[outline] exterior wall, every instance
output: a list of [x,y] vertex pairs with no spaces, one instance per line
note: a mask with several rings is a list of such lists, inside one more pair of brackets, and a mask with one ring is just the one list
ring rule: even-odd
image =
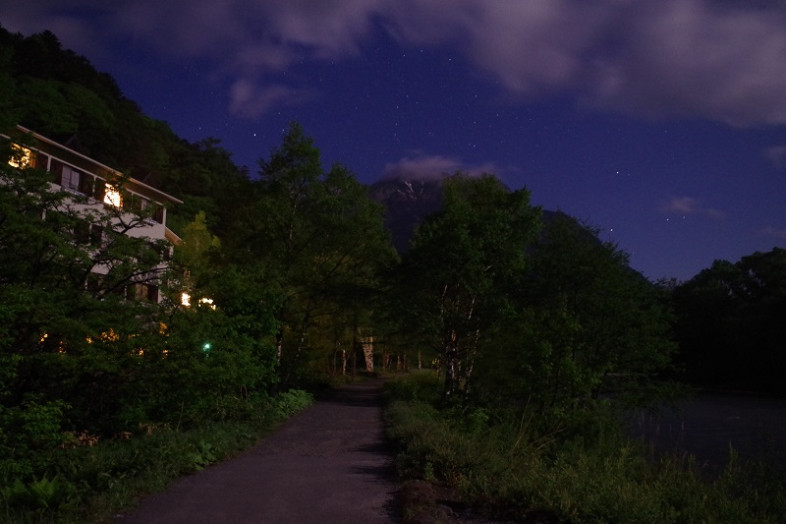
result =
[[[146,238],[152,241],[165,241],[172,245],[180,239],[166,228],[166,206],[183,202],[133,178],[126,177],[119,172],[94,160],[20,126],[17,130],[19,144],[29,142],[21,139],[21,135],[33,138],[34,145],[14,146],[21,156],[20,162],[11,162],[18,167],[32,167],[52,173],[53,178],[50,183],[53,190],[63,190],[79,197],[69,203],[72,209],[87,219],[113,212],[112,207],[140,212],[150,215],[144,222],[128,230],[127,235],[138,238]],[[169,257],[165,256],[153,275],[143,283],[145,288],[156,287],[151,284],[167,266]],[[116,223],[133,220],[136,215],[129,212],[122,212],[112,221]],[[93,271],[97,274],[105,274],[108,269],[98,266]],[[143,296],[141,290],[131,290],[128,295]],[[122,187],[122,196],[116,191],[116,187]],[[161,300],[156,288],[156,300]]]
[[138,211],[153,209],[153,215],[149,221],[151,228],[145,235],[158,239],[165,239],[166,205],[183,202],[134,179],[126,177],[121,173],[62,146],[58,148],[44,142],[39,142],[36,147],[25,147],[29,152],[26,159],[30,166],[52,173],[55,187],[87,198],[87,203],[91,205],[95,204],[97,209],[104,205],[110,205],[109,188],[122,186],[123,194],[120,208]]

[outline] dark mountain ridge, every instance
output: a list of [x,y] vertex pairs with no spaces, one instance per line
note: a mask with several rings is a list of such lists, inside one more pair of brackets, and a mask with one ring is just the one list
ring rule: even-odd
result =
[[[405,254],[408,250],[411,239],[417,227],[427,218],[441,210],[443,185],[445,178],[407,178],[399,177],[382,179],[370,186],[370,194],[371,198],[384,206],[386,211],[385,224],[390,232],[394,246],[399,254]],[[586,227],[582,226],[578,220],[561,211],[541,210],[541,218],[545,227],[559,219],[567,219],[575,223],[576,227],[586,231],[588,239],[596,239]]]
[[385,207],[385,225],[390,232],[394,246],[400,255],[407,251],[413,234],[418,225],[429,216],[439,211],[442,205],[442,179],[415,179],[407,180],[400,178],[391,178],[378,181],[370,186],[370,197]]

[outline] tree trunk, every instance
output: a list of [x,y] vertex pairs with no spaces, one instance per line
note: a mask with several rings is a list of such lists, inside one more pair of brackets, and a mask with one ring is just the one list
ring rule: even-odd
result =
[[471,347],[467,350],[466,365],[463,375],[464,379],[464,391],[465,395],[469,393],[471,378],[474,368],[474,362],[476,357],[479,340],[479,330],[475,330],[474,339]]
[[374,341],[372,336],[366,336],[361,338],[361,343],[363,351],[365,362],[366,369],[367,373],[374,373],[374,358],[373,345]]
[[305,345],[305,341],[307,337],[308,329],[311,318],[310,317],[310,310],[307,310],[302,321],[300,335],[296,346],[294,352],[293,358],[283,380],[284,386],[289,386],[292,373],[296,366],[303,348]]
[[283,333],[280,329],[276,335],[276,350],[277,368],[281,366],[282,351],[283,339]]

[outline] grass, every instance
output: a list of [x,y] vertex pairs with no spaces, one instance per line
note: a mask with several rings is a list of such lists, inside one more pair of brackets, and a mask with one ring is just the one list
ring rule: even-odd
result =
[[[497,419],[485,410],[439,410],[431,403],[435,396],[426,392],[425,386],[433,377],[418,375],[394,381],[388,389],[390,401],[386,410],[390,437],[397,446],[396,469],[405,487],[404,517],[407,522],[440,521],[434,510],[436,503],[470,507],[491,517],[524,521],[553,522],[710,522],[749,523],[780,522],[786,513],[786,481],[782,473],[763,463],[745,463],[732,453],[728,464],[718,478],[706,479],[690,455],[650,457],[641,446],[629,440],[619,431],[593,432],[591,437],[574,432],[567,436],[560,434],[542,434],[534,421],[525,417],[515,422]],[[411,493],[413,486],[419,486],[421,495],[430,491],[433,496],[425,497]],[[602,426],[611,423],[597,413]],[[432,392],[440,391],[434,383]]]
[[282,394],[262,408],[249,420],[207,423],[197,428],[181,431],[167,427],[156,428],[148,435],[134,437],[127,440],[109,440],[70,449],[53,449],[43,462],[47,463],[46,469],[26,480],[15,479],[0,488],[0,522],[17,524],[107,522],[118,513],[132,510],[141,495],[164,490],[173,480],[235,455],[254,445],[286,418],[308,406],[314,400],[308,393],[297,390]]

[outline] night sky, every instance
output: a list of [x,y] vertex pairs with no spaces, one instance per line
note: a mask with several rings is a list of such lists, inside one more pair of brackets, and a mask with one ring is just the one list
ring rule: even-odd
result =
[[631,256],[631,265],[652,280],[664,277],[687,280],[719,258],[735,262],[744,255],[786,246],[786,1],[729,0],[530,0],[526,1],[444,0],[171,0],[112,2],[101,0],[4,0],[0,5],[0,25],[23,36],[50,29],[66,47],[88,58],[98,70],[112,74],[127,97],[137,102],[148,116],[168,122],[177,134],[191,141],[214,137],[254,174],[259,160],[279,144],[288,122],[298,120],[320,149],[325,163],[342,162],[366,184],[395,174],[433,176],[457,171],[495,173],[512,189],[529,188],[534,204],[570,214],[600,228],[602,239],[614,241]]

